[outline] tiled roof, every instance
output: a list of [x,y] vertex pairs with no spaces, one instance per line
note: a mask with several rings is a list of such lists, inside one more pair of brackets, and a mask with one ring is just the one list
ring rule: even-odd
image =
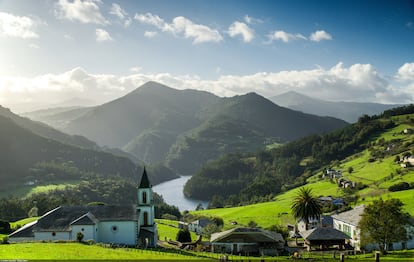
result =
[[240,236],[240,240],[242,238],[249,239],[249,242],[285,242],[281,234],[261,229],[257,228],[234,228],[229,230],[217,233],[212,234],[210,241],[213,242],[226,242],[226,239],[233,236]]
[[72,223],[80,224],[82,222],[89,224],[97,220],[102,221],[137,221],[137,214],[136,207],[132,205],[128,206],[104,206],[62,206],[50,211],[41,217],[35,227],[33,231],[69,231]]
[[338,220],[352,225],[357,226],[361,218],[362,213],[363,214],[365,206],[364,205],[360,205],[355,207],[351,210],[347,211],[337,214],[331,216],[334,220]]
[[313,229],[301,232],[300,233],[305,240],[336,240],[349,239],[351,238],[344,233],[343,232],[333,228],[315,228]]

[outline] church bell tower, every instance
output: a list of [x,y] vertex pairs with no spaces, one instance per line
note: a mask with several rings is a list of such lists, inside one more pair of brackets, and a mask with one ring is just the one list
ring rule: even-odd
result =
[[146,247],[155,247],[157,243],[157,228],[154,220],[155,216],[153,201],[153,197],[152,186],[150,183],[145,167],[141,179],[140,183],[137,190],[138,198],[138,202],[137,209],[139,230],[138,235],[138,245]]

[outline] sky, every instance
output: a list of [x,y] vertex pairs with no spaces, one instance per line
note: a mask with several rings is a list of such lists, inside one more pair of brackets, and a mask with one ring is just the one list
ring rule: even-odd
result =
[[339,0],[335,1],[303,0],[150,0],[128,1],[86,0],[0,0],[0,104],[17,113],[52,107],[102,104],[124,95],[148,81],[156,81],[177,89],[194,89],[208,91],[220,96],[230,96],[255,92],[267,98],[290,91],[294,91],[323,100],[389,103],[414,103],[414,1],[392,0]]

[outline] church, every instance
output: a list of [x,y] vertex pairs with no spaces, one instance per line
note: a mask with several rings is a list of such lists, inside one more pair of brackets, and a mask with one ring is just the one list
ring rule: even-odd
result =
[[13,242],[30,241],[40,241],[44,240],[48,241],[63,240],[71,241],[76,240],[79,232],[83,234],[83,240],[92,240],[96,242],[133,246],[146,247],[155,247],[157,244],[157,228],[154,218],[154,211],[152,185],[150,183],[145,167],[137,191],[137,205],[121,206],[102,205],[92,206],[60,206],[48,212],[39,218],[38,220],[28,224],[9,235],[9,241]]

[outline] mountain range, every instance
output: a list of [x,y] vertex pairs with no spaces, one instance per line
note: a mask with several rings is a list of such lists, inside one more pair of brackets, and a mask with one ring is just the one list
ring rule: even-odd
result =
[[[155,82],[148,82],[126,95],[103,105],[81,109],[77,108],[52,114],[47,117],[50,123],[61,123],[57,127],[66,133],[82,135],[96,142],[100,145],[120,148],[147,163],[164,163],[175,171],[182,174],[191,175],[205,163],[228,153],[237,152],[253,151],[265,147],[267,143],[278,142],[282,143],[313,133],[323,133],[348,125],[345,121],[329,117],[322,117],[303,113],[278,106],[267,99],[254,93],[226,98],[219,97],[207,92],[192,90],[177,90]],[[29,117],[37,117],[33,114],[28,114]]]
[[350,123],[357,122],[358,118],[365,114],[370,116],[382,113],[385,110],[397,107],[402,105],[394,104],[366,103],[352,102],[334,102],[322,100],[301,94],[294,91],[290,91],[280,95],[271,97],[269,99],[280,106],[281,106],[315,115],[324,116],[329,116],[345,120]]

